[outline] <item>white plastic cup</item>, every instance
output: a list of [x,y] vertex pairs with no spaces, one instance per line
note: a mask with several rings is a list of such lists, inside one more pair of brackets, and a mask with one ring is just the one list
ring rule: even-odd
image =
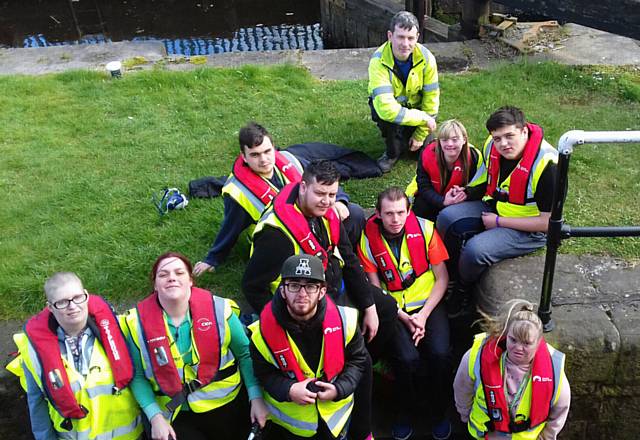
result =
[[120,78],[122,75],[122,65],[120,61],[111,61],[113,62],[109,62],[106,66],[106,70],[110,73],[113,78]]

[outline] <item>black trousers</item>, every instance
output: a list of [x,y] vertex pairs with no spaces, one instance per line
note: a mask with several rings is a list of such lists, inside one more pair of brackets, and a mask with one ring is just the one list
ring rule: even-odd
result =
[[385,140],[386,150],[387,157],[391,159],[397,158],[408,151],[408,147],[409,141],[414,132],[417,127],[411,126],[405,126],[389,122],[381,119],[374,108],[372,100],[369,98],[369,104],[371,111],[372,120],[377,124],[382,136]]
[[172,423],[172,426],[176,434],[178,440],[208,440],[214,438],[236,440],[246,440],[250,430],[249,406],[244,389],[241,390],[237,397],[231,402],[223,406],[207,412],[201,413],[195,413],[191,411],[181,411]]
[[415,413],[421,403],[428,403],[431,409],[432,420],[439,423],[444,418],[451,401],[452,387],[450,336],[448,317],[444,306],[441,302],[433,311],[426,322],[426,334],[416,347],[409,332],[402,323],[402,330],[397,332],[391,352],[390,361],[395,380],[393,389],[394,407],[397,413],[396,417],[405,422],[409,422],[411,415]]

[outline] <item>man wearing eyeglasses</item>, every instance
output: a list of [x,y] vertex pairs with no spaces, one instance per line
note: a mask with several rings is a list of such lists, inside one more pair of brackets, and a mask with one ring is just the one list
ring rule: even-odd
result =
[[[273,423],[267,432],[268,438],[281,439],[313,438],[318,439],[345,439],[349,430],[349,421],[359,418],[354,411],[354,395],[369,361],[363,338],[357,327],[357,310],[336,305],[326,293],[325,275],[321,259],[307,254],[290,256],[283,264],[281,272],[282,282],[272,300],[265,306],[260,315],[260,320],[250,326],[252,334],[251,354],[254,364],[254,372],[264,388],[264,399],[271,412],[270,418]],[[370,432],[365,436],[355,437],[352,431],[351,438],[370,438]]]
[[32,431],[36,440],[49,440],[61,438],[105,438],[122,440],[137,439],[142,433],[140,410],[128,386],[133,376],[133,365],[117,319],[110,305],[101,297],[89,294],[76,274],[69,272],[59,272],[51,276],[45,283],[46,307],[26,323],[23,333],[13,335],[18,349],[18,356],[6,367],[19,377],[27,395]]

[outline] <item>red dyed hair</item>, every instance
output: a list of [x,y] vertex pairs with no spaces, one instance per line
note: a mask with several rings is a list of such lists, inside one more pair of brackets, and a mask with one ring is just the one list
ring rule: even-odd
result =
[[155,278],[161,261],[168,258],[176,258],[182,261],[185,265],[188,270],[190,276],[193,281],[193,270],[192,265],[188,258],[181,253],[175,252],[170,251],[163,254],[158,257],[155,261],[150,274],[150,281],[153,288],[155,284]]

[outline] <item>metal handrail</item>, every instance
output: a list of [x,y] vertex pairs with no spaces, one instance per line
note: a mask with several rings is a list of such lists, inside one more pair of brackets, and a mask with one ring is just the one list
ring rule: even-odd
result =
[[640,226],[620,227],[616,226],[608,227],[604,226],[596,227],[572,227],[564,223],[563,211],[568,189],[568,169],[570,159],[574,146],[579,145],[597,143],[623,143],[640,142],[640,131],[596,131],[590,132],[579,130],[573,130],[561,135],[558,145],[559,156],[555,188],[553,196],[552,209],[547,234],[547,243],[544,272],[538,314],[542,321],[545,332],[552,331],[555,325],[551,317],[551,300],[557,253],[562,240],[573,237],[619,237],[640,236]]

